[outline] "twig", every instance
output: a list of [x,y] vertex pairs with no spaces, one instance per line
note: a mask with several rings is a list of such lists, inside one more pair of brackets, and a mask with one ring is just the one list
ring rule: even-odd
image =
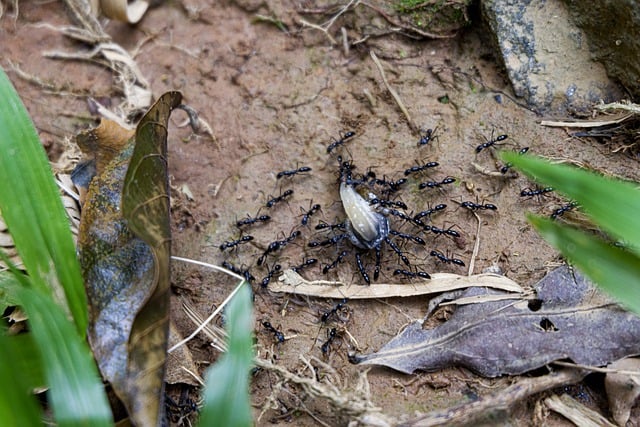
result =
[[475,264],[475,260],[477,256],[479,251],[480,239],[481,221],[479,216],[476,212],[472,211],[473,215],[477,218],[477,229],[475,239],[473,252],[469,263],[468,276],[472,276],[474,269]]
[[478,417],[496,410],[506,410],[516,402],[543,391],[564,385],[574,384],[580,381],[586,376],[587,372],[580,370],[565,370],[535,378],[524,378],[507,388],[482,399],[443,410],[432,412],[398,425],[416,427],[427,427],[456,424],[469,424]]
[[180,257],[172,256],[171,258],[174,260],[192,263],[197,265],[206,266],[213,269],[224,272],[239,279],[241,281],[236,287],[209,317],[189,336],[173,346],[166,352],[170,353],[174,351],[179,347],[185,344],[192,339],[209,324],[229,302],[237,292],[241,289],[245,282],[243,277],[224,268],[210,264]]
[[387,89],[392,96],[402,112],[405,116],[411,130],[417,135],[420,133],[419,129],[412,120],[410,115],[396,91],[390,86],[387,79],[381,63],[373,51],[374,50],[370,50],[370,55],[379,71],[381,75],[384,84]]

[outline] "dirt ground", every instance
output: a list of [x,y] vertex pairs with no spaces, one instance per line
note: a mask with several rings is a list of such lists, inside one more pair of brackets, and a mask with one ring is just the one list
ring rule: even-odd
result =
[[[637,161],[594,140],[571,137],[566,130],[540,126],[541,118],[514,99],[478,22],[453,38],[419,41],[398,34],[367,38],[346,52],[317,29],[290,27],[287,32],[228,1],[212,5],[196,0],[189,3],[168,2],[151,10],[137,26],[104,21],[105,30],[134,57],[156,96],[168,90],[181,90],[186,102],[211,124],[215,140],[178,126],[186,118],[180,111],[173,116],[169,137],[170,169],[173,187],[174,254],[220,265],[224,260],[249,269],[254,276],[256,331],[260,355],[293,372],[305,373],[300,357],[316,358],[332,368],[316,363],[317,375],[326,374],[340,391],[351,392],[364,368],[348,363],[347,352],[354,349],[354,338],[361,353],[375,352],[411,320],[423,317],[429,297],[349,301],[347,310],[321,326],[319,317],[339,301],[274,294],[258,285],[268,270],[255,264],[270,242],[286,238],[296,229],[303,234],[280,252],[266,256],[266,265],[282,264],[283,269],[314,257],[320,262],[303,273],[307,279],[329,278],[364,287],[348,242],[339,247],[309,248],[308,242],[328,239],[332,234],[314,229],[319,222],[335,223],[345,218],[338,195],[336,153],[352,160],[360,174],[372,169],[378,177],[399,180],[406,168],[434,160],[440,165],[418,180],[411,178],[397,195],[415,213],[444,202],[448,208],[433,217],[433,225],[458,230],[463,236],[455,241],[443,236],[426,235],[427,246],[402,245],[414,268],[429,272],[479,273],[495,267],[523,286],[530,286],[561,261],[526,222],[523,214],[528,211],[548,215],[565,202],[557,196],[523,199],[519,191],[536,185],[512,172],[496,177],[481,173],[472,163],[495,172],[502,166],[491,148],[476,154],[475,147],[498,134],[508,134],[504,148],[515,150],[530,146],[529,152],[578,163],[619,176],[640,180]],[[121,101],[110,72],[95,62],[62,61],[45,58],[43,52],[88,50],[84,46],[65,38],[51,27],[71,24],[60,2],[21,2],[18,17],[9,6],[0,22],[1,61],[25,103],[54,162],[68,149],[65,139],[97,122],[86,101],[89,96],[113,106]],[[514,378],[485,379],[459,367],[438,372],[404,375],[379,367],[367,371],[372,403],[390,416],[410,416],[470,401],[513,383]],[[280,387],[275,373],[262,370],[254,373],[251,389],[257,424],[346,425],[349,417],[331,408],[325,399],[311,398],[291,384]],[[185,315],[180,302],[185,297],[205,318],[236,285],[232,278],[175,262],[173,318],[185,336],[195,328]],[[492,414],[491,423],[530,425],[567,423],[560,416],[535,409],[540,395],[514,406],[509,414]],[[369,53],[372,49],[381,60],[389,83],[421,130],[437,128],[435,140],[419,148],[420,133],[414,132],[383,83],[381,75]],[[597,378],[565,390],[591,408],[607,415],[606,401]],[[270,214],[272,221],[246,229],[255,240],[234,250],[219,250],[220,243],[242,237],[234,222],[258,214]],[[380,282],[409,284],[391,273],[405,267],[388,246],[383,249]],[[188,344],[202,373],[219,355],[202,336]],[[438,263],[428,254],[434,248],[463,260],[469,266],[476,237],[481,241],[473,270]],[[498,211],[481,212],[481,232],[476,236],[477,220],[454,202],[465,200],[498,205]],[[332,155],[327,155],[327,146],[347,130],[356,134]],[[440,188],[418,190],[419,181],[438,181],[453,176],[456,183]],[[294,189],[293,197],[269,210],[264,203],[288,189]],[[286,335],[286,341],[280,344],[260,323],[267,320]],[[277,172],[305,166],[312,168],[310,173],[276,179]],[[317,202],[322,207],[306,225],[300,225],[304,212]],[[324,355],[321,348],[333,326],[341,332]],[[350,253],[324,277],[321,269],[335,260],[343,249]],[[36,84],[20,77],[11,64],[46,83]],[[413,231],[399,219],[391,217],[392,227],[406,233]],[[338,41],[344,17],[336,21],[329,31]],[[376,260],[372,253],[363,258],[370,277]]]

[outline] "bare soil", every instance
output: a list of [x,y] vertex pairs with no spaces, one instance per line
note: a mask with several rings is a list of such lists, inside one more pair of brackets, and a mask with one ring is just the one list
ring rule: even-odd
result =
[[[548,215],[565,202],[555,194],[537,198],[520,198],[520,191],[536,185],[512,172],[496,178],[479,172],[472,162],[494,172],[502,166],[491,147],[477,154],[475,148],[493,136],[508,134],[502,148],[515,150],[530,146],[530,152],[580,164],[615,175],[639,181],[638,162],[595,141],[571,137],[566,130],[540,126],[541,118],[514,99],[478,22],[454,38],[420,41],[393,34],[366,39],[345,53],[341,45],[333,45],[320,30],[296,25],[285,31],[230,2],[209,3],[193,0],[189,3],[169,2],[150,10],[138,26],[104,21],[105,30],[129,52],[136,51],[136,61],[156,96],[168,90],[181,90],[187,103],[211,124],[215,140],[178,126],[185,119],[181,112],[173,116],[169,139],[170,165],[173,193],[174,254],[220,265],[225,260],[250,269],[259,283],[268,271],[255,263],[269,243],[300,229],[303,234],[276,255],[267,256],[267,265],[295,266],[307,258],[317,258],[320,263],[304,272],[306,279],[323,279],[322,269],[346,249],[351,253],[325,277],[364,287],[349,245],[312,249],[307,244],[331,236],[313,229],[320,220],[332,224],[345,218],[338,196],[336,155],[327,155],[327,146],[347,130],[357,134],[336,152],[353,160],[359,173],[373,170],[377,177],[398,180],[409,166],[433,160],[441,164],[419,180],[411,179],[398,194],[414,213],[444,202],[448,209],[434,217],[432,225],[459,230],[461,239],[427,235],[427,247],[403,245],[415,268],[429,272],[479,273],[495,267],[524,287],[533,284],[561,260],[528,224],[524,215],[527,211]],[[51,50],[76,51],[87,48],[65,38],[49,26],[71,25],[62,4],[21,2],[18,16],[10,7],[0,21],[1,62],[23,98],[53,162],[70,148],[64,140],[96,122],[86,102],[89,95],[114,106],[121,101],[109,71],[95,62],[55,61],[41,55]],[[350,301],[348,311],[321,326],[319,316],[339,302],[275,294],[255,284],[256,333],[260,355],[294,372],[305,373],[299,355],[318,358],[334,370],[315,364],[318,376],[329,375],[339,390],[352,391],[363,368],[348,363],[347,354],[357,344],[359,352],[372,352],[379,348],[411,320],[422,318],[429,298]],[[456,367],[439,372],[406,376],[380,367],[368,370],[371,401],[392,417],[410,416],[472,400],[509,385],[515,378],[486,379]],[[293,385],[276,388],[277,378],[271,371],[258,371],[253,377],[251,389],[257,424],[347,425],[349,416],[333,410],[324,399],[311,399]],[[195,328],[182,311],[181,298],[185,298],[205,317],[237,284],[232,278],[174,262],[174,292],[173,318],[182,334],[187,335]],[[515,405],[509,413],[492,414],[491,423],[530,425],[565,422],[559,416],[535,409],[542,395]],[[381,60],[388,79],[417,125],[424,130],[437,128],[437,139],[418,148],[419,133],[412,131],[368,53],[372,49]],[[248,229],[255,240],[235,250],[220,251],[219,244],[241,237],[235,221],[256,213],[272,215],[271,222]],[[598,380],[566,389],[587,406],[608,414]],[[202,373],[218,356],[203,336],[188,344]],[[481,241],[473,270],[437,263],[428,253],[435,248],[463,260],[469,267],[476,237]],[[402,281],[391,272],[405,267],[388,247],[384,248],[380,282],[391,283]],[[480,234],[475,217],[454,203],[467,200],[498,205],[497,212],[480,212]],[[441,189],[417,190],[418,181],[438,181],[450,175],[457,182]],[[293,188],[293,198],[271,209],[263,207],[267,199]],[[309,174],[276,180],[277,172],[304,166],[314,169]],[[260,324],[266,319],[288,337],[281,345]],[[341,331],[326,355],[320,351],[332,326]],[[305,226],[300,225],[303,213],[317,202],[323,207]],[[294,6],[286,4],[278,18],[294,24]],[[27,81],[11,68],[12,63],[47,85]],[[371,253],[363,259],[371,276],[376,259]],[[390,220],[403,233],[413,231],[396,218]],[[329,30],[340,41],[341,18]]]

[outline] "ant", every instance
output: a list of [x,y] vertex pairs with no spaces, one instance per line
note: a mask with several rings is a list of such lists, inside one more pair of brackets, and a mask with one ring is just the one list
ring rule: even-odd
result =
[[[371,285],[370,278],[362,261],[360,253],[356,253],[355,256],[357,266],[360,273],[367,285]],[[379,272],[379,265],[380,251],[376,249],[376,255],[377,259],[376,266],[376,270],[374,274],[374,280],[377,279]],[[390,242],[387,237],[388,242]]]
[[274,327],[273,327],[269,321],[263,321],[262,323],[265,328],[266,329],[270,332],[274,334],[274,337],[278,343],[284,343],[285,339],[285,337],[283,333]]
[[521,191],[520,194],[521,197],[529,197],[540,196],[550,192],[554,191],[554,187],[547,187],[543,188],[537,188],[533,190],[526,188]]
[[331,230],[338,229],[345,230],[346,227],[344,222],[337,224],[330,224],[323,221],[322,221],[314,227],[317,230],[321,230],[329,228]]
[[410,264],[409,260],[399,248],[392,240],[387,237],[385,239],[386,242],[394,251],[403,262],[405,265],[410,266]]
[[236,222],[236,226],[239,228],[246,225],[250,225],[254,224],[258,222],[266,222],[270,220],[272,218],[268,215],[260,215],[262,216],[254,217],[248,217],[243,219]]
[[[513,165],[511,162],[507,162],[504,166],[501,167],[500,172],[500,173],[504,175]],[[530,147],[524,147],[517,153],[520,155],[522,155],[528,152],[529,148]]]
[[290,177],[300,173],[310,172],[312,170],[311,167],[304,166],[293,170],[288,170],[282,171],[277,174],[276,179],[279,179],[285,177]]
[[327,147],[327,154],[331,153],[334,149],[343,144],[350,138],[354,136],[356,132],[350,131],[349,131],[339,137],[342,139],[336,140],[332,138],[333,142]]
[[248,270],[243,270],[226,261],[223,261],[222,266],[228,270],[232,271],[232,272],[244,277],[245,281],[246,281],[252,284],[255,279]]
[[460,235],[457,231],[451,229],[453,226],[447,229],[442,229],[438,228],[438,227],[425,225],[424,228],[425,231],[430,231],[433,233],[437,235],[446,235],[457,238],[461,236]]
[[342,251],[336,259],[336,260],[331,263],[324,266],[322,272],[323,274],[327,274],[330,270],[336,267],[344,258],[348,253],[347,251]]
[[499,142],[506,140],[509,136],[505,134],[501,135],[500,135],[494,139],[489,140],[484,143],[481,144],[476,147],[476,153],[480,153],[483,149],[490,147]]
[[279,196],[271,198],[271,199],[266,202],[266,207],[269,208],[273,207],[276,204],[280,202],[285,200],[293,194],[293,190],[292,189],[288,189],[283,193]]
[[263,279],[261,283],[261,288],[266,288],[275,274],[278,274],[281,270],[281,265],[279,264],[275,264],[272,270],[268,270],[267,274]]
[[241,244],[246,243],[253,240],[253,236],[247,235],[237,240],[231,241],[226,241],[219,246],[220,251],[224,251],[226,249],[232,248]]
[[321,350],[324,356],[328,355],[329,350],[331,344],[337,335],[337,331],[336,328],[332,328],[332,329],[328,331],[328,338],[326,342],[321,346]]
[[336,235],[326,240],[322,241],[312,241],[308,243],[308,246],[314,248],[314,247],[323,246],[328,246],[336,244],[342,240],[348,237],[348,233],[346,233],[342,234]]
[[291,268],[294,272],[298,273],[303,269],[316,264],[317,263],[317,259],[313,258],[308,258],[310,259],[305,259],[300,265],[292,267]]
[[455,178],[451,177],[446,177],[440,182],[434,181],[430,181],[422,183],[419,184],[419,189],[430,188],[438,188],[442,186],[447,184],[451,184],[455,182]]
[[453,264],[464,267],[465,263],[461,260],[456,258],[450,258],[445,255],[442,253],[436,250],[432,250],[430,253],[430,257],[431,256],[437,257],[440,262],[447,264]]
[[321,323],[326,323],[331,316],[339,311],[348,303],[348,298],[344,298],[330,310],[323,313],[321,317]]
[[374,198],[369,201],[370,206],[371,205],[379,204],[382,207],[397,207],[403,209],[408,209],[407,205],[404,202],[400,201],[394,201],[381,199],[377,198]]
[[434,213],[445,209],[447,205],[445,204],[438,204],[433,208],[420,212],[413,217],[414,221],[419,221],[423,218],[427,216],[429,217]]
[[483,210],[494,210],[494,211],[498,209],[496,205],[488,203],[482,204],[477,204],[473,202],[469,201],[465,201],[460,204],[460,206],[470,210],[472,211]]
[[434,161],[435,162],[429,162],[425,164],[421,165],[416,165],[409,168],[404,171],[404,175],[407,176],[413,173],[417,173],[425,170],[429,168],[431,168],[439,166],[439,163]]
[[400,269],[395,269],[393,273],[394,276],[398,275],[402,275],[409,278],[413,278],[420,277],[426,279],[431,279],[431,277],[428,273],[420,271],[414,272],[408,270]]
[[435,133],[437,129],[437,127],[433,129],[427,129],[424,135],[421,136],[418,142],[418,146],[420,147],[421,146],[426,145],[435,137]]
[[259,267],[263,263],[267,255],[285,247],[289,243],[301,235],[301,232],[298,230],[294,230],[290,236],[282,240],[273,241],[269,244],[267,248],[264,252],[259,258],[257,264]]
[[572,210],[574,208],[578,205],[578,203],[574,201],[567,204],[555,210],[554,211],[550,216],[551,219],[556,219],[561,216],[565,213]]
[[320,204],[314,204],[308,211],[303,214],[301,222],[302,225],[307,225],[310,217],[314,214],[319,210],[321,209],[321,208]]
[[410,240],[418,244],[422,245],[426,245],[426,243],[422,238],[408,234],[403,233],[393,230],[389,230],[389,234],[397,236],[403,239]]

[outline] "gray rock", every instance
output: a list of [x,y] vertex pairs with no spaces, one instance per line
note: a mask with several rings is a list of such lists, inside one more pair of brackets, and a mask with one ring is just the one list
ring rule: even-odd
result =
[[565,0],[573,20],[587,35],[592,57],[603,64],[610,76],[616,79],[635,97],[640,97],[640,3],[636,0],[594,0],[590,1],[576,0]]
[[523,98],[529,107],[539,112],[573,113],[578,114],[589,112],[593,104],[603,100],[607,102],[620,99],[622,92],[608,77],[603,65],[592,60],[584,32],[572,23],[569,12],[565,4],[557,0],[541,1],[521,0],[517,1],[485,0],[481,6],[483,18],[488,24],[516,95]]

